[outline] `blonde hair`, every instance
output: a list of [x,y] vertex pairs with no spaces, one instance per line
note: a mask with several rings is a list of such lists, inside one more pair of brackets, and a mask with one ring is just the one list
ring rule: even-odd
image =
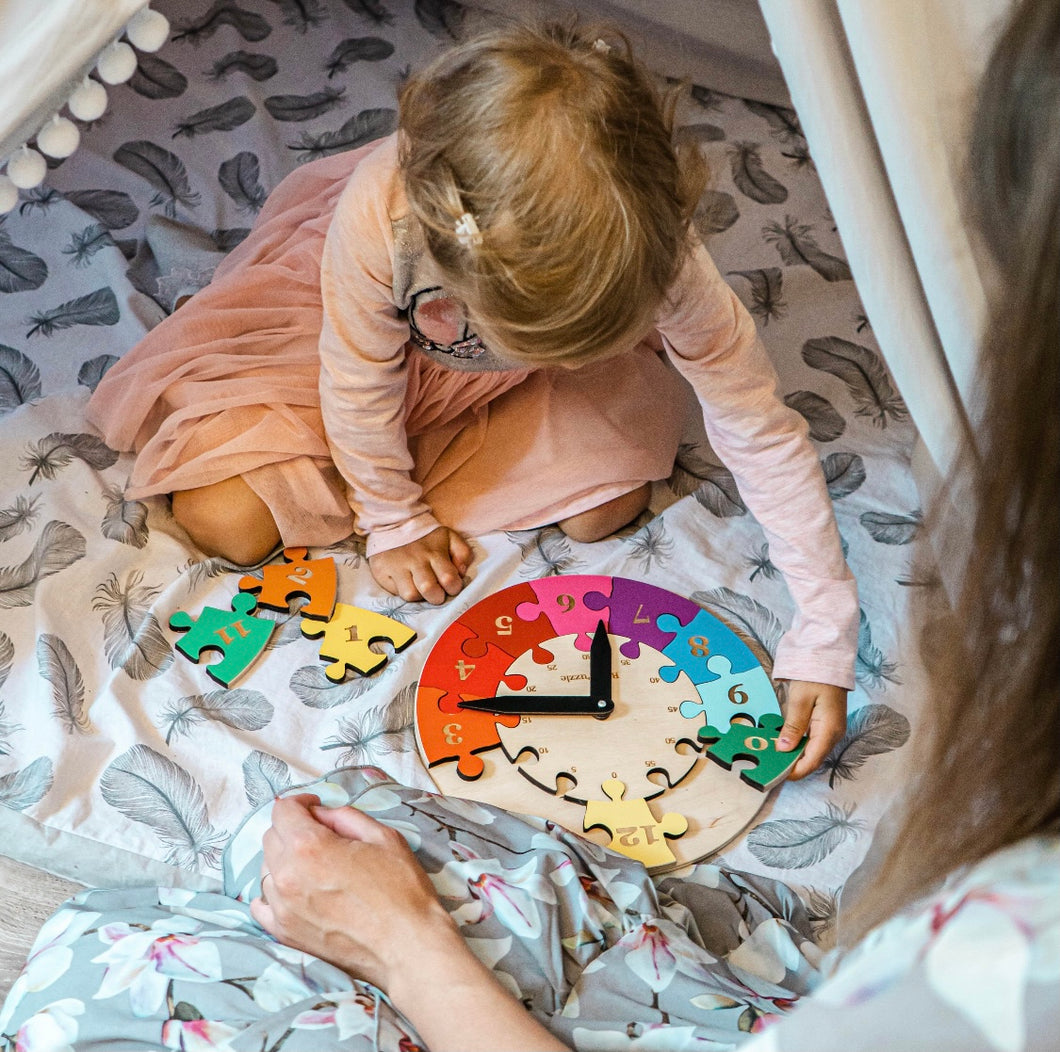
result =
[[[621,35],[584,32],[569,24],[517,25],[485,33],[446,52],[407,82],[400,97],[401,166],[411,211],[422,226],[428,251],[440,269],[445,286],[464,299],[472,324],[500,355],[529,363],[578,365],[627,348],[648,332],[687,254],[690,217],[704,185],[704,167],[694,147],[679,159],[672,141],[674,99],[663,99]],[[471,235],[461,220],[468,212],[474,219]]]

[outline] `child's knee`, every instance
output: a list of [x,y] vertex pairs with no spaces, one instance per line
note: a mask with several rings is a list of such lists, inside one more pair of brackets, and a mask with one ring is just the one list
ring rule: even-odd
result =
[[608,536],[629,523],[648,507],[651,494],[651,483],[644,483],[638,488],[596,507],[562,520],[558,524],[565,534],[573,540],[580,542],[593,542]]
[[174,517],[198,548],[208,556],[219,557],[241,566],[252,565],[265,559],[279,543],[279,532],[268,506],[239,478],[200,488],[175,492],[172,499]]

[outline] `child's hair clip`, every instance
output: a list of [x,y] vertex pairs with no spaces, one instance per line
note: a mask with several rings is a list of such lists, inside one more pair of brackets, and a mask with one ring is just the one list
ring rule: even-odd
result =
[[469,212],[464,212],[455,223],[454,231],[459,242],[465,249],[481,243],[481,233],[474,215]]
[[608,54],[612,51],[612,47],[602,38],[597,38],[593,43],[592,48],[594,51]]

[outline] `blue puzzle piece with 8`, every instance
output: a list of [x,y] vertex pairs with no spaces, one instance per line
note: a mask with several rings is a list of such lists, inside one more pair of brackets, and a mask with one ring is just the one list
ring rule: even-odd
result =
[[805,749],[806,737],[790,752],[779,752],[776,748],[776,741],[784,721],[778,712],[761,717],[757,727],[745,722],[735,721],[724,731],[709,725],[699,731],[700,740],[711,743],[705,755],[729,771],[736,760],[749,760],[755,763],[755,768],[740,771],[741,780],[761,791],[767,791],[782,780]]
[[661,652],[675,664],[660,668],[660,677],[671,683],[675,682],[683,670],[696,685],[718,679],[718,674],[709,668],[708,660],[716,655],[727,657],[733,672],[744,672],[761,664],[751,650],[731,629],[705,610],[700,609],[694,618],[685,625],[673,614],[665,613],[657,618],[657,627],[664,632],[674,632],[674,637]]
[[170,627],[187,633],[175,643],[176,648],[190,660],[197,663],[205,650],[216,650],[223,654],[222,660],[206,666],[206,671],[209,676],[226,688],[248,669],[264,649],[275,627],[274,621],[249,615],[257,604],[255,597],[245,592],[240,592],[233,597],[229,611],[207,605],[196,619],[184,611],[177,611],[169,618]]
[[737,714],[757,722],[765,715],[779,713],[779,704],[769,677],[759,665],[741,672],[733,672],[731,660],[722,654],[715,654],[707,659],[706,667],[716,678],[706,682],[698,682],[696,686],[700,697],[699,701],[684,700],[679,707],[681,715],[690,720],[704,715],[708,725],[726,726]]

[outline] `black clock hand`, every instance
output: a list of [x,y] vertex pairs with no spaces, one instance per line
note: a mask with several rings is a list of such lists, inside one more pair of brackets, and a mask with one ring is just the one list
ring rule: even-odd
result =
[[590,697],[613,703],[612,690],[612,653],[610,641],[604,621],[601,618],[593,636],[590,651]]
[[608,698],[598,698],[580,695],[545,695],[525,694],[466,700],[459,701],[458,708],[501,715],[588,715],[603,719],[614,711],[614,703]]

